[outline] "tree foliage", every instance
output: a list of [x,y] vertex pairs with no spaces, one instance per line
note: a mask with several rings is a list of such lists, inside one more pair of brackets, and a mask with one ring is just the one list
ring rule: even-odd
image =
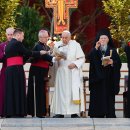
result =
[[115,39],[122,42],[122,41],[126,43],[129,41],[130,41],[130,0],[103,0],[104,10],[110,17],[111,19],[110,30],[112,34]]
[[37,40],[38,40],[38,31],[42,28],[43,28],[45,18],[44,20],[44,16],[40,16],[39,12],[35,9],[35,7],[24,6],[20,6],[17,11],[18,11],[16,19],[17,27],[22,28],[24,30],[25,34],[25,46],[29,48],[32,48]]
[[21,0],[0,0],[0,41],[6,40],[5,39],[5,32],[6,28],[10,27],[14,27],[16,26],[15,21],[15,16],[14,14],[16,10],[18,5],[19,5],[19,1]]

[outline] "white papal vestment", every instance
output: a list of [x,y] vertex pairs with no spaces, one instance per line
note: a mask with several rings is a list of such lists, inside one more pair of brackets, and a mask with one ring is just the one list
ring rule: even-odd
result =
[[[68,44],[65,46],[63,46],[59,47],[59,51],[64,53],[66,55],[67,59],[65,60],[63,59],[58,62],[58,67],[56,75],[55,87],[54,92],[52,99],[51,106],[51,112],[55,114],[62,114],[64,115],[69,114],[73,114],[81,112],[79,111],[84,111],[84,105],[83,86],[83,81],[82,70],[82,66],[85,61],[85,56],[83,52],[79,43],[78,43],[74,40],[70,40]],[[77,67],[73,69],[69,69],[68,66],[68,65],[72,63],[76,64]],[[81,100],[81,104],[80,105],[73,103],[73,99],[77,100],[79,99]],[[60,44],[58,43],[60,45],[64,44],[60,40]]]

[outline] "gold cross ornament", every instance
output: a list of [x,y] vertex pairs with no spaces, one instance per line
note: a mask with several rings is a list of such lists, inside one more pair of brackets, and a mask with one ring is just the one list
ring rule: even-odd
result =
[[78,4],[78,0],[45,0],[45,7],[48,8],[53,8],[54,24],[54,34],[60,34],[65,30],[69,30],[69,19],[70,21],[69,13],[69,9],[72,8],[77,8]]

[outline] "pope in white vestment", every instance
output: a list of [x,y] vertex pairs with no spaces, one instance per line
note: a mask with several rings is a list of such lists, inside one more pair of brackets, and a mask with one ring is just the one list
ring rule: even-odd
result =
[[52,98],[51,107],[51,112],[57,115],[57,114],[64,115],[73,114],[77,114],[81,112],[79,111],[84,111],[84,105],[83,86],[82,65],[84,64],[85,60],[85,56],[81,48],[80,44],[75,41],[70,39],[71,35],[69,31],[63,31],[62,36],[62,42],[61,40],[58,44],[59,46],[57,47],[58,51],[62,53],[67,58],[61,59],[58,62],[58,67],[56,75],[55,88],[54,93]]

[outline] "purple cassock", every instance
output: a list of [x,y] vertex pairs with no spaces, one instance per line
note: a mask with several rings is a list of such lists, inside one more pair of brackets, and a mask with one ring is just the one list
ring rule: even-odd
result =
[[2,68],[0,74],[0,116],[4,116],[4,97],[5,93],[4,95],[5,91],[5,71],[7,64],[6,65],[5,54],[4,56],[5,52],[5,48],[8,42],[4,42],[0,44],[0,61],[2,64]]

